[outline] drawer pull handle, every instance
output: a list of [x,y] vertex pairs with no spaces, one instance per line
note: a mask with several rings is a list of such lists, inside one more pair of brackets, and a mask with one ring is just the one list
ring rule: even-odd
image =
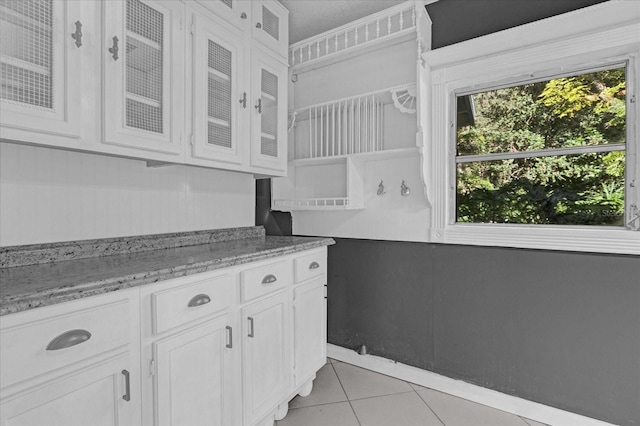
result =
[[85,330],[79,329],[74,329],[61,334],[50,341],[45,350],[56,350],[68,348],[82,343],[90,339],[91,337],[91,333]]
[[232,327],[228,326],[226,326],[226,329],[228,333],[228,341],[229,343],[225,346],[228,348],[233,348],[233,336]]
[[267,274],[262,280],[262,284],[269,284],[273,283],[277,281],[277,277],[276,276],[272,274]]
[[211,300],[209,296],[205,294],[198,294],[191,299],[188,304],[188,307],[194,307],[204,305],[210,302]]
[[309,265],[309,269],[312,270],[317,269],[321,266],[316,262],[314,261]]
[[253,338],[254,336],[254,320],[252,317],[248,317],[249,325],[250,329],[249,330],[248,337]]
[[123,400],[128,401],[130,401],[130,374],[126,369],[121,372],[124,375],[125,379],[125,395],[122,396]]

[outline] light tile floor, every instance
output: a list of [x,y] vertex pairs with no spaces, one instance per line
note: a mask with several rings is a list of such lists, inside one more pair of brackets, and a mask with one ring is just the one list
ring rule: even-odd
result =
[[276,426],[525,426],[545,426],[538,422],[400,380],[348,364],[333,360],[329,361],[318,373],[312,393],[305,398],[298,396],[289,403],[289,412],[283,420],[276,422]]

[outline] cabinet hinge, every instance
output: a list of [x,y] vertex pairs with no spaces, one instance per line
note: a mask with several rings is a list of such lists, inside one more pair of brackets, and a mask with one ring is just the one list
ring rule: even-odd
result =
[[194,142],[195,138],[193,132],[191,135],[190,133],[189,139],[189,143],[191,147],[194,147]]
[[191,35],[194,35],[195,33],[195,25],[192,23],[190,26],[190,30],[189,30]]
[[149,376],[154,376],[155,374],[155,363],[153,359],[149,361]]

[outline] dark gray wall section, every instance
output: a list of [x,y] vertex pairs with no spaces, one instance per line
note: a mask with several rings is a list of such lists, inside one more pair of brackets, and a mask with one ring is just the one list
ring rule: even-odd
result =
[[625,425],[640,425],[640,257],[556,252],[530,250],[363,240],[336,239],[337,244],[329,248],[328,311],[328,339],[330,343],[353,349],[365,343],[371,353],[495,390],[609,422]]
[[607,0],[440,0],[425,7],[433,23],[432,28],[432,48],[434,49],[466,40],[538,20],[602,2]]

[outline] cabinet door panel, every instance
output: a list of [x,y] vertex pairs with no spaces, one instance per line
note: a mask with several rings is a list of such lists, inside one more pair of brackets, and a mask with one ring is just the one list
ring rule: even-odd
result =
[[136,425],[140,423],[139,410],[139,395],[130,391],[128,402],[122,397],[126,395],[126,377],[121,371],[125,370],[130,373],[129,379],[130,385],[140,378],[131,372],[128,354],[119,357],[78,372],[64,378],[36,388],[32,391],[13,398],[9,398],[2,404],[0,412],[3,426],[34,425],[65,426],[84,426]]
[[325,364],[326,360],[326,313],[324,281],[321,279],[314,282],[296,287],[294,291],[294,337],[295,359],[295,386],[297,387],[303,384]]
[[104,2],[104,45],[103,49],[104,87],[104,143],[113,144],[166,153],[179,154],[182,117],[182,93],[184,58],[184,49],[182,31],[183,7],[180,2],[160,2],[149,0],[119,0]]
[[157,398],[155,412],[156,425],[221,425],[236,424],[233,418],[233,411],[228,408],[233,405],[232,398],[233,375],[232,358],[235,349],[228,347],[228,316],[223,316],[154,343],[154,358],[157,364],[157,377],[155,387]]
[[286,291],[262,301],[248,306],[243,309],[243,323],[244,398],[245,424],[253,424],[267,414],[285,398],[290,386],[291,349],[289,327],[289,301],[290,293]]
[[243,68],[242,40],[233,36],[219,26],[205,20],[194,16],[194,74],[193,97],[194,101],[193,114],[194,128],[193,157],[240,164],[244,161],[244,151],[241,143],[241,117],[247,108],[248,87],[244,87]]
[[[81,56],[87,47],[78,47],[70,36],[75,30],[75,22],[82,20],[81,3],[53,0],[34,2],[21,1],[0,3],[0,86],[0,104],[2,108],[2,137],[24,140],[15,130],[29,130],[73,138],[80,138],[80,76]],[[33,138],[42,139],[42,135],[37,135]]]
[[288,44],[288,10],[274,0],[252,1],[252,32],[253,38],[259,41],[285,59],[287,58]]
[[287,110],[286,87],[287,68],[275,60],[254,50],[252,65],[252,85],[253,101],[251,165],[255,167],[264,168],[285,173],[287,165],[287,139],[286,118]]

